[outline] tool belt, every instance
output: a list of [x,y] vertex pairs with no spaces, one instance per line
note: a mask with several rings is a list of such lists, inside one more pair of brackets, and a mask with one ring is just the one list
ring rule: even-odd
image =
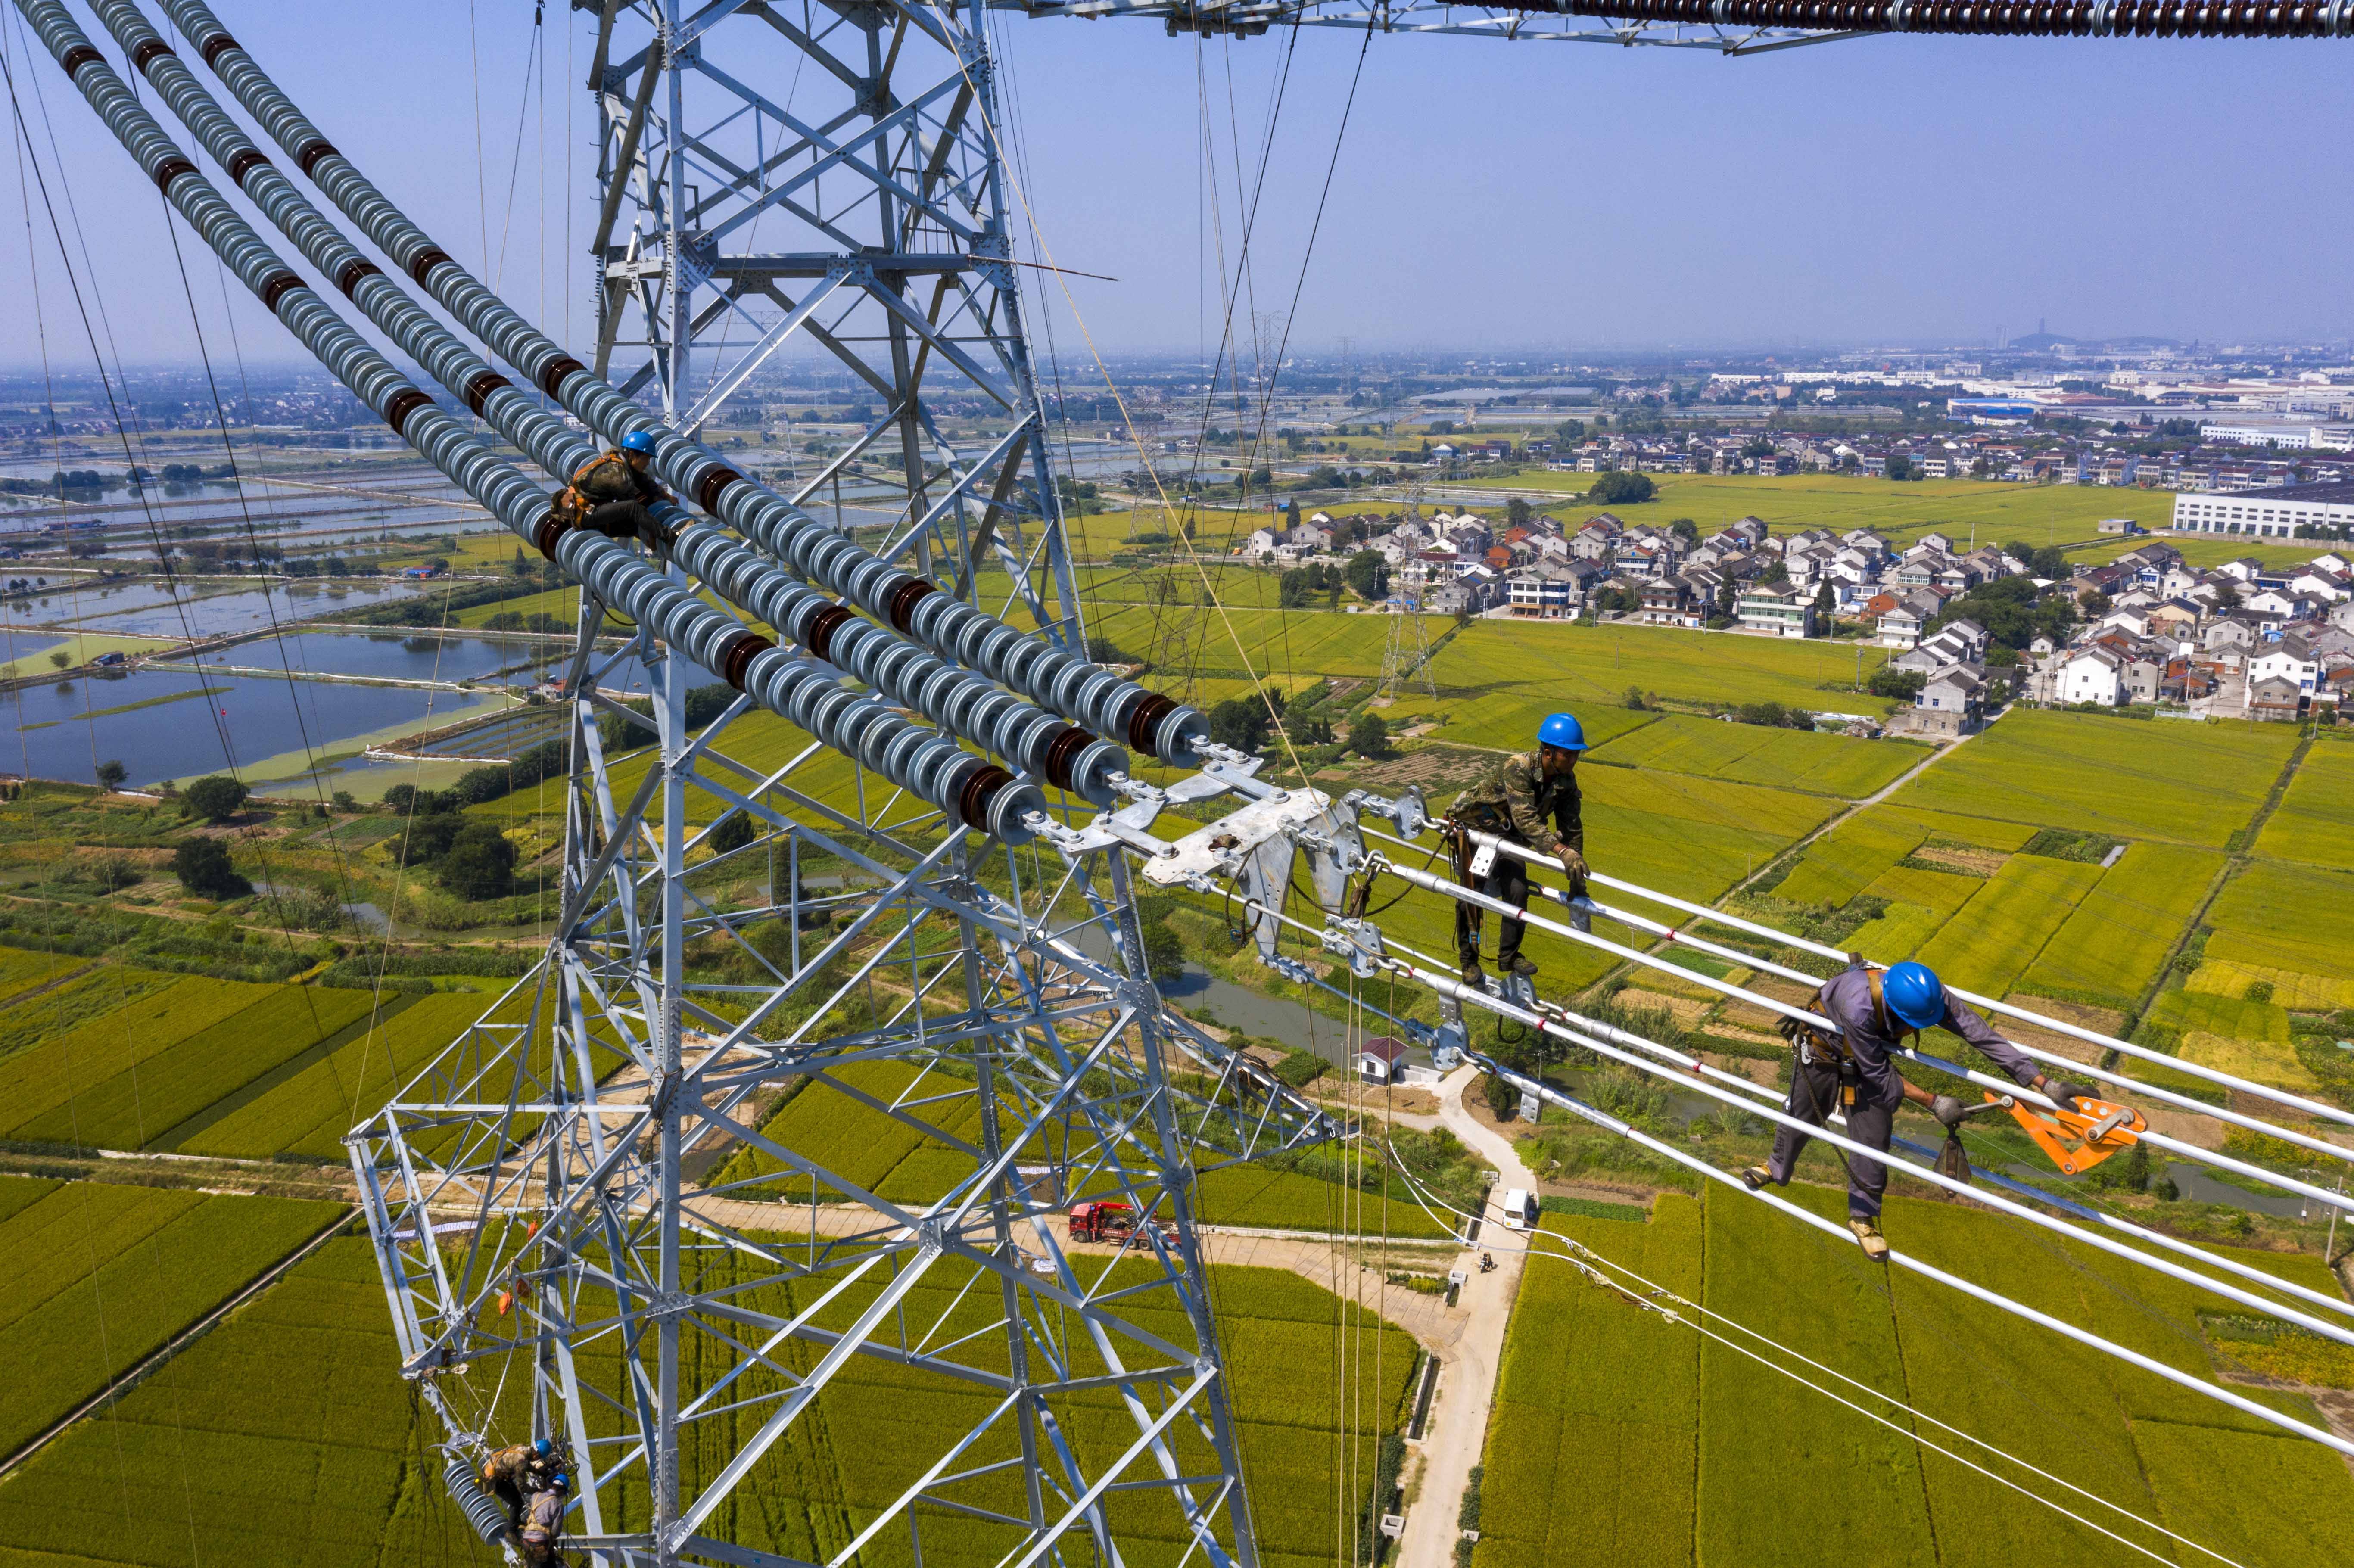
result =
[[1854,1107],[1861,1078],[1860,1065],[1842,1036],[1787,1015],[1779,1020],[1778,1030],[1793,1045],[1799,1066],[1820,1065],[1836,1067],[1839,1075],[1839,1102],[1843,1110]]

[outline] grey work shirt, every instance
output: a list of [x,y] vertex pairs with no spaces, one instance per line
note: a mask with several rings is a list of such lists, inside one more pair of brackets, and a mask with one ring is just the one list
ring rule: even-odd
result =
[[[1892,1108],[1903,1099],[1902,1081],[1890,1058],[1899,1045],[1899,1037],[1883,1030],[1873,1005],[1869,969],[1850,969],[1830,979],[1817,993],[1818,1010],[1840,1025],[1848,1049],[1855,1058],[1862,1079],[1858,1103]],[[1995,1032],[1981,1015],[1949,994],[1940,1026],[1956,1034],[1981,1052],[2022,1086],[2030,1086],[2041,1069],[2016,1047]]]

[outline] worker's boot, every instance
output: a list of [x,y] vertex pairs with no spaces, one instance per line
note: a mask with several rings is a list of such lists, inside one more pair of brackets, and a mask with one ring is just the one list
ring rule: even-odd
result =
[[1873,1220],[1850,1218],[1849,1227],[1858,1239],[1868,1260],[1878,1262],[1883,1260],[1889,1252],[1889,1245]]
[[1533,978],[1539,971],[1537,964],[1515,951],[1511,953],[1499,955],[1500,969],[1505,975],[1524,978]]
[[1738,1172],[1738,1178],[1748,1191],[1755,1193],[1772,1182],[1770,1169],[1763,1165],[1752,1165]]
[[1461,981],[1466,986],[1473,989],[1485,990],[1486,977],[1478,956],[1474,954],[1462,959],[1459,971]]

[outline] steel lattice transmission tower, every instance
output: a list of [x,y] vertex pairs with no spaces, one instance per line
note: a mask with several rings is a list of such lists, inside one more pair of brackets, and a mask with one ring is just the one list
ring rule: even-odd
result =
[[[922,4],[794,5],[777,0],[686,5],[678,0],[573,0],[599,17],[590,82],[600,121],[599,207],[590,257],[600,276],[595,366],[692,436],[783,350],[816,348],[844,372],[872,417],[842,450],[785,493],[816,507],[858,466],[860,487],[896,493],[843,517],[871,547],[970,596],[986,591],[969,562],[995,563],[1012,580],[989,609],[1013,606],[1066,647],[1080,637],[1080,611],[1022,310],[998,94],[980,6]],[[994,433],[958,442],[946,422],[978,418]]]
[[[1191,1195],[1199,1171],[1333,1137],[1331,1119],[1162,1006],[1145,959],[1125,843],[1174,804],[1224,792],[1276,796],[1232,755],[1168,793],[1126,779],[1122,809],[1054,846],[992,840],[816,742],[786,753],[749,700],[691,717],[688,693],[713,677],[645,632],[617,652],[603,605],[586,593],[571,670],[561,918],[541,964],[352,1140],[405,1361],[451,1434],[451,1490],[471,1502],[461,1457],[525,1435],[565,1443],[578,1471],[568,1543],[605,1563],[775,1564],[984,1553],[1002,1562],[1257,1561]],[[690,434],[796,336],[820,345],[876,398],[879,415],[801,493],[805,499],[864,457],[896,456],[899,497],[844,519],[862,544],[1068,646],[1083,632],[1021,319],[980,13],[913,4],[789,10],[781,5],[594,5],[605,164],[596,254],[606,277],[595,366]],[[868,1185],[858,1148],[795,1148],[761,1130],[769,1107],[792,1093],[821,1095],[917,1146],[921,1174]],[[1125,1201],[1150,1220],[1119,1255],[1067,1252],[1059,1215],[1076,1195]],[[886,1451],[860,1454],[875,1494],[822,1499],[797,1488],[834,1430],[893,1434]],[[649,677],[652,747],[625,753],[600,730],[633,658]],[[944,409],[1003,432],[960,450]]]

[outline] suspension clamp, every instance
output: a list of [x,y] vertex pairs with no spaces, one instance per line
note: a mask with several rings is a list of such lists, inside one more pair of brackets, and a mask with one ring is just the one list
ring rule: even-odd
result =
[[1352,975],[1365,979],[1382,970],[1386,955],[1381,929],[1365,919],[1330,918],[1320,937],[1325,949],[1347,961]]

